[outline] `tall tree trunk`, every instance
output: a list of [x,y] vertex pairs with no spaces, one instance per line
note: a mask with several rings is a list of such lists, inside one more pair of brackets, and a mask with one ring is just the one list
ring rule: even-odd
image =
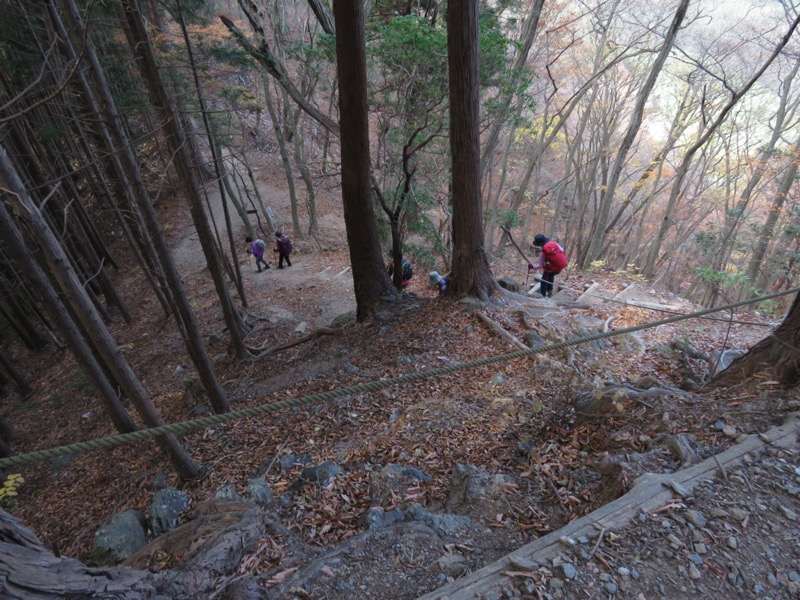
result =
[[[106,79],[90,39],[86,36],[86,55],[91,68],[91,75],[98,97],[102,99],[108,118],[100,120],[100,130],[106,141],[116,169],[133,186],[126,186],[132,210],[136,216],[145,243],[150,244],[153,252],[153,260],[157,262],[160,272],[169,285],[170,295],[168,299],[185,340],[187,350],[193,361],[210,401],[216,412],[227,412],[229,404],[221,387],[218,383],[200,331],[173,258],[154,210],[148,191],[142,180],[131,144],[126,134]],[[72,26],[80,38],[85,37],[85,29],[74,0],[66,0],[68,14]]]
[[213,132],[203,91],[200,81],[190,37],[185,22],[181,0],[176,0],[177,15],[186,48],[193,79],[208,143],[212,156],[213,166],[219,190],[221,200],[232,259],[233,277],[243,307],[247,307],[247,303],[241,271],[237,255],[237,244],[234,238],[225,187],[225,175],[218,145]]
[[800,383],[800,294],[798,294],[782,323],[774,332],[756,344],[743,356],[732,363],[729,368],[723,371],[709,382],[709,386],[728,386],[743,382],[748,377],[756,373],[766,374],[786,386],[794,386]]
[[243,358],[249,355],[244,339],[245,326],[241,316],[235,308],[225,280],[225,274],[201,200],[201,187],[193,167],[180,117],[161,79],[154,51],[138,6],[134,0],[123,0],[122,4],[123,16],[128,26],[126,31],[130,36],[129,42],[149,88],[151,100],[159,111],[184,189],[203,252],[214,283],[231,340],[232,346],[237,357]]
[[798,169],[798,159],[800,155],[800,139],[798,137],[788,154],[787,166],[780,180],[779,188],[771,202],[767,217],[760,231],[757,243],[749,261],[747,271],[747,277],[754,287],[758,287],[761,282],[766,280],[761,273],[763,262],[777,223],[789,192],[794,184]]
[[[2,147],[0,147],[0,174],[12,193],[11,202],[20,218],[25,222],[42,248],[50,270],[85,330],[91,337],[115,377],[148,426],[157,427],[164,424],[149,395],[126,360],[122,351],[98,316],[85,290],[77,278],[67,257],[52,232],[43,219],[39,210],[28,195]],[[172,434],[157,437],[158,443],[168,454],[176,471],[183,479],[193,479],[199,476],[202,470]],[[4,206],[0,205],[0,222],[11,222]]]
[[452,297],[474,296],[482,300],[487,299],[499,289],[492,275],[483,242],[482,212],[480,190],[479,89],[478,54],[478,0],[449,0],[447,11],[450,117],[450,144],[452,160],[453,226],[453,253],[451,277],[446,293]]
[[341,162],[343,207],[357,304],[357,319],[362,322],[373,313],[382,296],[396,296],[396,291],[389,279],[384,266],[373,206],[369,168],[370,164],[366,65],[363,4],[361,0],[336,0],[333,7],[337,30],[336,41],[337,72],[340,83]]
[[633,111],[624,137],[617,152],[616,158],[603,194],[600,209],[595,218],[590,244],[583,263],[584,270],[593,261],[601,258],[600,254],[603,246],[605,233],[617,185],[629,151],[641,126],[644,113],[645,105],[673,46],[675,38],[686,14],[689,4],[689,0],[681,0],[664,40],[660,51],[650,70],[646,79],[639,91]]
[[661,245],[672,220],[673,214],[682,190],[683,183],[686,177],[691,161],[698,150],[703,147],[708,140],[725,120],[732,109],[759,79],[791,39],[800,22],[799,14],[792,23],[787,31],[770,56],[753,76],[738,92],[734,93],[729,101],[723,108],[715,120],[692,146],[686,152],[677,169],[667,206],[659,228],[655,238],[644,269],[644,275],[649,278],[653,276],[656,262],[661,249]]

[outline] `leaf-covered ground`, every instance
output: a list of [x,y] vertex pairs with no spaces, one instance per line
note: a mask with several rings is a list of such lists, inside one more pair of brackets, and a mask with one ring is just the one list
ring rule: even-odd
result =
[[[438,552],[463,554],[471,571],[617,498],[630,484],[625,471],[604,474],[596,465],[603,456],[642,456],[648,470],[669,471],[681,466],[669,449],[652,445],[661,436],[686,434],[702,459],[731,446],[739,434],[766,430],[798,406],[794,391],[780,390],[764,376],[737,389],[691,392],[620,402],[613,415],[576,427],[572,405],[577,396],[606,380],[625,384],[649,374],[667,386],[702,377],[709,364],[668,348],[673,342],[688,342],[698,351],[747,347],[769,333],[768,319],[757,314],[721,314],[738,322],[690,321],[643,331],[644,351],[615,339],[546,356],[519,359],[207,428],[184,435],[181,441],[206,470],[201,481],[180,482],[153,443],[139,443],[18,468],[26,480],[16,499],[6,506],[58,552],[86,560],[98,524],[125,508],[146,509],[156,487],[170,484],[185,490],[199,506],[225,484],[243,492],[246,480],[261,468],[275,495],[292,498],[275,510],[280,521],[309,545],[330,548],[364,532],[363,516],[373,503],[369,474],[390,463],[416,467],[431,479],[379,499],[384,510],[419,505],[432,512],[444,512],[455,466],[470,465],[509,477],[502,503],[488,510],[459,509],[482,525]],[[227,353],[223,323],[207,273],[196,261],[197,249],[179,250],[188,237],[185,211],[177,206],[162,208],[203,333],[211,338],[208,349],[234,410],[515,351],[463,305],[436,296],[423,273],[417,273],[403,300],[383,306],[376,318],[273,354],[239,362]],[[332,217],[316,239],[296,240],[292,268],[257,274],[242,247],[241,262],[246,274],[250,346],[266,348],[301,336],[296,327],[306,321],[306,334],[353,307],[341,221]],[[28,399],[9,394],[1,400],[2,413],[21,436],[17,453],[114,434],[88,381],[68,353],[52,350],[35,356],[16,346],[12,355],[35,389]],[[117,317],[110,327],[167,422],[188,420],[204,399],[188,402],[183,388],[194,376],[179,334],[144,287],[137,268],[124,268],[114,276],[135,318],[130,326]],[[352,551],[329,581],[350,572],[344,584],[320,585],[309,597],[413,598],[447,581],[421,550],[416,559],[389,544],[370,556],[369,576],[357,569],[367,558]],[[483,313],[521,340],[529,330],[548,340],[577,336],[576,315],[611,321],[611,329],[660,319],[667,315],[610,302],[587,308],[550,302],[551,312],[522,315],[524,307],[498,298]],[[639,543],[634,533],[614,547],[592,553],[592,567],[611,574],[617,593],[637,597],[695,597],[697,582],[661,556],[654,561],[686,584],[642,593],[635,579],[614,570],[619,557]],[[598,575],[551,586],[552,572],[514,593],[563,597],[602,597],[613,589]],[[281,468],[280,457],[309,454],[314,462],[333,461],[345,469],[329,486],[290,490],[301,468]],[[266,587],[279,585],[287,576],[280,540],[270,540],[270,552],[262,551],[249,564]],[[580,273],[572,269],[557,281],[580,292],[597,280],[606,294],[621,290],[631,282],[623,275]],[[780,544],[789,544],[781,577],[797,571],[797,523]],[[524,279],[522,260],[510,255],[494,263],[494,273]],[[752,597],[754,587],[737,589],[722,571],[720,593]],[[797,589],[777,581],[769,597],[790,597]],[[167,551],[151,567],[177,566]],[[386,583],[401,567],[416,575]],[[746,485],[731,503],[748,504]],[[642,551],[630,550],[644,562]]]

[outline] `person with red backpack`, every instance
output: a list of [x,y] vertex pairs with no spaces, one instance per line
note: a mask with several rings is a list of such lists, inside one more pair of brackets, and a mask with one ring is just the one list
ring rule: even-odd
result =
[[542,234],[538,234],[534,237],[533,246],[540,249],[538,265],[528,264],[528,271],[542,269],[543,273],[541,280],[540,290],[542,297],[552,297],[553,285],[555,276],[559,273],[567,266],[568,262],[564,249],[557,243],[551,240]]

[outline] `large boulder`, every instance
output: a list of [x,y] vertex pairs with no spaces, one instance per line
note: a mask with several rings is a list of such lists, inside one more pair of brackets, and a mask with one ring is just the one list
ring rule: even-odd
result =
[[134,509],[129,509],[112,517],[101,525],[95,534],[95,540],[91,555],[91,560],[93,564],[105,566],[113,566],[130,557],[146,545],[146,523],[144,515],[141,511]]

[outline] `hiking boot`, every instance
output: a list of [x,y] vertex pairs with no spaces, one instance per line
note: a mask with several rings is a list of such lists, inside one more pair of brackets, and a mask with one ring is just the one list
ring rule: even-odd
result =
[[286,267],[282,266],[278,266],[278,269],[283,269]]
[[258,269],[257,272],[257,273],[261,273],[262,271],[262,269]]

